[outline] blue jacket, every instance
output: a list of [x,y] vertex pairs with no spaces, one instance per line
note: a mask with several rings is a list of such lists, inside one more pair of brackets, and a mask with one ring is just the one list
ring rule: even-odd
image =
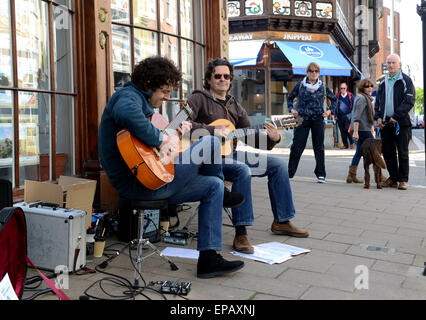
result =
[[[411,122],[409,112],[414,106],[415,102],[415,88],[412,81],[410,77],[401,71],[399,77],[396,81],[393,88],[393,98],[394,114],[391,116],[398,122],[400,126],[411,126]],[[388,119],[383,119],[385,110],[386,102],[386,90],[385,79],[383,79],[379,85],[375,102],[375,119],[381,118],[384,123]]]
[[[308,92],[305,86],[301,85],[302,79],[296,84],[287,99],[288,107],[290,112],[293,107],[293,100],[298,96],[298,101],[297,110],[302,118],[306,120],[313,120],[322,119],[322,115],[324,112],[324,83],[313,93]],[[326,95],[331,101],[331,106],[326,108],[332,112],[335,110],[337,105],[337,98],[330,89],[326,85]]]
[[153,108],[149,105],[148,100],[153,94],[142,91],[138,86],[128,81],[123,87],[112,95],[104,110],[99,128],[98,137],[98,146],[100,162],[107,175],[112,186],[117,190],[119,194],[123,191],[133,187],[132,182],[135,178],[120,154],[116,140],[117,133],[124,128],[128,130],[138,139],[147,145],[153,146],[157,146],[161,145],[162,137],[161,131],[153,126],[148,118],[152,116],[154,112]]

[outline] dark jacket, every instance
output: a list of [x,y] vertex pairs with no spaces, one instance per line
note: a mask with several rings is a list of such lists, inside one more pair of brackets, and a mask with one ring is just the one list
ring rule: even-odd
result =
[[[188,98],[188,104],[194,112],[191,116],[192,121],[192,131],[202,128],[209,131],[210,135],[214,135],[214,126],[209,126],[210,123],[218,119],[226,119],[233,123],[236,129],[241,128],[249,128],[251,125],[248,115],[246,111],[233,96],[229,95],[228,94],[225,106],[213,96],[211,94],[209,90],[194,90],[192,94]],[[251,145],[252,147],[259,148],[259,140],[258,138],[259,134],[256,134],[256,139],[242,139],[246,143],[255,140],[255,145]],[[267,136],[267,150],[271,150],[278,142],[273,141]]]
[[[332,113],[338,117],[344,115],[346,115],[352,112],[355,98],[353,94],[351,92],[347,91],[347,93],[346,97],[343,97],[339,91],[336,96],[337,98],[337,103],[336,110],[332,111],[334,112]],[[349,106],[350,111],[342,114],[340,108],[340,102],[343,101]]]
[[123,87],[112,95],[104,110],[99,128],[98,139],[98,145],[100,162],[108,177],[111,184],[118,192],[128,190],[134,186],[130,182],[134,180],[134,176],[123,159],[119,151],[116,140],[117,133],[124,128],[128,130],[138,139],[148,145],[153,146],[157,146],[161,145],[162,139],[162,135],[160,131],[152,125],[148,118],[151,117],[154,111],[147,101],[152,95],[143,91],[137,86],[129,81]]
[[[392,116],[398,122],[400,126],[411,126],[411,122],[409,112],[413,107],[415,103],[415,88],[412,81],[410,77],[401,71],[399,77],[396,81],[393,88],[393,98],[394,112]],[[386,97],[385,78],[380,83],[377,92],[375,103],[375,118],[376,120],[380,118],[385,122],[390,119],[383,119],[385,113]]]
[[297,96],[298,98],[297,110],[302,118],[306,120],[313,120],[322,119],[322,114],[327,110],[324,110],[324,85],[326,90],[326,95],[331,101],[331,106],[326,108],[333,113],[336,108],[337,102],[337,98],[329,88],[323,83],[317,90],[312,93],[308,91],[305,86],[301,84],[302,79],[296,84],[287,99],[288,107],[289,111],[294,108],[293,101]]

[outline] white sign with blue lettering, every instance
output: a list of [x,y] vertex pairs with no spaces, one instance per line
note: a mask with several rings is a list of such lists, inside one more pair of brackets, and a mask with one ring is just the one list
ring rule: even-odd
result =
[[308,44],[304,44],[299,47],[299,52],[311,58],[319,58],[323,57],[324,54],[322,50],[321,51],[318,47]]

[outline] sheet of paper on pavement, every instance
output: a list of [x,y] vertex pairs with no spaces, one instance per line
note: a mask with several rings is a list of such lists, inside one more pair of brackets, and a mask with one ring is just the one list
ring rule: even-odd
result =
[[252,246],[254,247],[254,254],[246,254],[239,252],[233,251],[232,254],[242,257],[266,263],[268,264],[281,263],[291,259],[295,255],[310,252],[310,250],[296,247],[276,242],[271,242]]
[[8,274],[6,273],[2,280],[0,282],[0,300],[19,300],[12,285]]
[[265,247],[270,249],[273,250],[285,251],[289,251],[292,256],[298,255],[303,253],[307,253],[311,251],[312,250],[297,247],[277,242],[267,242],[269,243],[265,243],[257,245],[257,246],[261,247]]
[[171,247],[166,247],[162,252],[163,255],[173,257],[177,257],[193,259],[198,259],[199,253],[197,250],[181,248]]

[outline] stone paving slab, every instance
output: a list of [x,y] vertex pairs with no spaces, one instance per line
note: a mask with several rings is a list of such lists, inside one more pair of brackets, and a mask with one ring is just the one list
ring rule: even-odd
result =
[[[303,300],[324,299],[426,299],[426,277],[420,276],[426,260],[426,220],[425,199],[426,189],[412,187],[405,191],[391,190],[363,189],[361,185],[333,182],[322,184],[302,179],[292,179],[291,183],[296,210],[296,217],[293,221],[297,226],[308,230],[311,236],[305,239],[274,235],[270,231],[272,216],[267,189],[267,179],[253,179],[253,202],[255,210],[255,225],[247,228],[249,237],[254,244],[276,241],[309,249],[309,253],[297,256],[281,264],[270,265],[248,259],[238,258],[231,254],[234,229],[223,225],[223,256],[230,260],[242,259],[246,266],[235,274],[209,279],[197,279],[196,274],[196,259],[171,258],[180,269],[172,272],[167,263],[155,254],[142,261],[142,275],[147,282],[171,280],[192,282],[191,293],[185,298],[193,300],[276,300],[299,299]],[[69,278],[70,289],[65,292],[71,299],[78,299],[91,284],[105,277],[104,273],[98,273],[81,276],[71,274]],[[104,271],[118,274],[132,281],[134,273],[128,254],[124,252],[112,261]],[[354,280],[359,275],[354,272],[357,266],[365,266],[369,274],[369,289],[358,290],[354,286]],[[190,210],[179,213],[181,228],[198,205],[194,203]],[[369,251],[365,249],[369,246],[388,248],[388,253]],[[87,263],[90,268],[105,260],[105,256]],[[55,295],[44,295],[36,300],[58,300]],[[188,229],[197,231],[197,217],[194,217]],[[155,300],[164,299],[158,293],[150,292],[149,297]],[[108,289],[117,294],[124,290],[108,285]],[[156,244],[160,250],[171,245],[161,242]],[[195,249],[197,243],[194,239],[186,248]],[[167,299],[179,301],[181,297],[167,295]],[[223,212],[223,222],[229,224],[229,218]],[[102,294],[100,288],[94,288],[94,294]],[[108,240],[107,245],[115,242],[114,238]],[[141,294],[137,299],[146,300]]]

